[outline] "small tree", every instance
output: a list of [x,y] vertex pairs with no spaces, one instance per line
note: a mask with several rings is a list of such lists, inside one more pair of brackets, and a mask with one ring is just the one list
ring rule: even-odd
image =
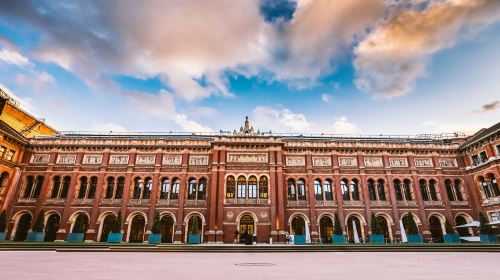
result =
[[154,234],[160,234],[160,215],[157,211],[155,214],[154,220],[151,231]]
[[371,218],[371,230],[372,234],[383,234],[382,229],[374,213],[372,213]]
[[493,234],[493,228],[489,225],[487,220],[485,216],[484,216],[482,212],[480,212],[479,215],[479,220],[480,224],[479,228],[480,234],[488,235]]
[[5,231],[7,227],[6,211],[4,209],[0,215],[0,233],[5,232]]
[[198,217],[196,216],[194,216],[192,217],[193,221],[191,231],[190,233],[193,234],[197,234],[199,229],[198,228]]
[[122,222],[121,213],[122,212],[118,212],[118,213],[111,227],[111,232],[114,233],[121,233]]
[[334,218],[334,235],[343,235],[343,232],[339,218],[337,213],[335,213]]
[[456,234],[456,232],[452,225],[450,223],[446,217],[445,224],[446,235],[447,234]]
[[36,219],[34,224],[32,226],[32,231],[35,232],[39,233],[43,232],[44,226],[44,224],[45,210],[41,209]]
[[404,220],[405,225],[407,229],[407,234],[419,234],[417,225],[411,212],[408,212],[408,213]]

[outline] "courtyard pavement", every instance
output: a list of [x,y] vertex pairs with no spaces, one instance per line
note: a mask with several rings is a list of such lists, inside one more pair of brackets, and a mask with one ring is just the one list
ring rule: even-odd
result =
[[123,280],[130,279],[224,279],[244,280],[283,279],[344,279],[348,280],[395,279],[407,280],[448,279],[476,279],[487,280],[500,279],[500,253],[440,252],[348,252],[278,253],[187,253],[163,252],[159,253],[135,252],[99,252],[9,251],[0,253],[0,280],[15,280],[34,279],[41,280],[104,279],[108,280],[117,279]]

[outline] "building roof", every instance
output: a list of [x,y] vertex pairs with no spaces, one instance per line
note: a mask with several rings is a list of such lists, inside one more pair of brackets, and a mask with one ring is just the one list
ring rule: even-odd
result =
[[466,148],[471,145],[498,132],[500,132],[500,122],[488,128],[484,128],[480,130],[471,136],[467,138],[465,142],[460,146],[460,150]]
[[1,120],[0,121],[0,131],[1,131],[7,134],[11,137],[23,143],[27,143],[27,139],[20,133],[16,130],[8,125],[8,124]]

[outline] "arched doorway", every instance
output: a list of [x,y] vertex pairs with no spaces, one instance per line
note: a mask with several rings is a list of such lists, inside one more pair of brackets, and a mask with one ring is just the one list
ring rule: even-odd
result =
[[376,217],[382,231],[384,235],[384,239],[386,240],[390,240],[389,224],[388,223],[386,218],[380,215]]
[[430,216],[429,219],[429,229],[431,233],[431,236],[433,240],[433,242],[440,243],[444,242],[443,241],[443,233],[441,221],[438,217],[434,216]]
[[[459,236],[467,236],[471,235],[470,232],[469,228],[463,227],[462,228],[458,227],[456,229]],[[467,221],[465,217],[461,216],[456,216],[455,221],[456,226],[467,224]]]
[[137,215],[132,219],[131,224],[129,238],[129,242],[132,243],[141,243],[143,242],[144,234],[145,220],[143,216],[141,215]]
[[347,226],[349,242],[351,243],[355,243],[354,233],[353,224],[353,220],[356,226],[356,231],[358,235],[359,240],[360,239],[362,238],[361,225],[360,221],[359,220],[356,216],[350,216],[347,221]]
[[114,215],[112,214],[108,214],[103,221],[101,233],[99,242],[107,242],[108,236],[114,223],[116,219]]
[[294,235],[294,243],[297,244],[305,244],[306,242],[306,225],[305,221],[302,216],[297,215],[292,219],[291,224],[291,234]]
[[171,243],[174,241],[173,240],[174,221],[171,215],[165,215],[161,218],[160,223],[160,230],[162,235],[161,242],[164,243]]
[[202,224],[202,220],[200,216],[198,215],[192,215],[189,219],[187,227],[187,242],[191,244],[194,244],[201,243]]
[[332,219],[328,216],[324,215],[326,216],[321,217],[319,225],[320,225],[320,236],[322,243],[332,243],[333,229],[333,223]]
[[19,218],[18,222],[15,235],[14,241],[25,241],[27,237],[29,228],[30,228],[32,220],[31,216],[29,213],[25,213]]
[[60,218],[58,214],[52,213],[48,218],[46,224],[44,241],[53,242],[56,238],[57,232],[59,229]]
[[255,231],[255,229],[254,218],[250,215],[246,214],[242,216],[241,217],[239,221],[240,242],[241,243],[246,243],[251,244],[252,237]]

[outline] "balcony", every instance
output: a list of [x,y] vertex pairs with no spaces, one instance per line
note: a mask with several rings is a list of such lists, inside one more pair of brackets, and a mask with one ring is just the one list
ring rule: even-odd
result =
[[397,201],[397,206],[400,207],[413,207],[417,206],[417,202],[413,200],[412,201],[408,201],[404,200],[405,201]]
[[370,206],[373,207],[387,207],[391,206],[391,205],[389,201],[384,201],[378,200],[376,201],[370,201]]
[[345,207],[359,207],[364,206],[364,205],[363,201],[359,200],[352,200],[350,201],[343,201],[344,208]]
[[130,199],[129,204],[131,206],[149,206],[150,204],[150,199]]
[[92,198],[83,198],[79,199],[75,199],[73,202],[73,205],[92,205],[94,201],[94,199]]
[[500,204],[500,196],[496,196],[498,197],[491,197],[483,200],[482,202],[482,206],[487,206],[496,205]]
[[44,204],[47,205],[54,205],[58,206],[65,205],[66,199],[67,198],[47,198]]
[[178,206],[178,200],[176,199],[159,199],[157,203],[157,206],[161,207],[172,206]]
[[120,206],[122,202],[122,199],[116,199],[110,198],[112,199],[102,199],[102,200],[101,204],[107,206]]
[[308,205],[307,200],[289,200],[287,206],[290,207],[304,207]]
[[38,198],[19,198],[18,200],[18,204],[27,205],[31,205],[36,203],[37,199]]
[[443,206],[443,202],[441,201],[424,201],[424,206],[438,206],[442,207]]
[[268,199],[254,198],[226,198],[225,204],[238,204],[263,205],[267,205],[268,203]]
[[468,201],[450,201],[451,206],[467,206],[469,205]]

